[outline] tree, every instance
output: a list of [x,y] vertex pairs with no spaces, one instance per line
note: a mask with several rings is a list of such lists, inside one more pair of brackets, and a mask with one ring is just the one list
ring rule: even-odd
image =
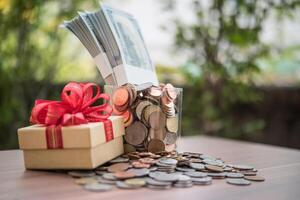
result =
[[51,98],[58,97],[59,90],[51,91],[51,84],[57,70],[57,64],[63,49],[61,48],[62,42],[66,35],[58,32],[58,26],[64,20],[73,18],[82,5],[86,8],[94,8],[98,5],[97,1],[87,2],[80,0],[50,1],[36,0],[17,0],[5,1],[0,1],[0,36],[1,40],[0,45],[0,89],[1,93],[0,98],[0,128],[1,132],[0,137],[0,148],[13,148],[17,147],[17,141],[16,132],[17,128],[28,124],[30,113],[34,100],[38,98]]
[[[189,96],[184,96],[184,104],[183,109],[184,115],[183,128],[192,133],[199,132],[198,127],[205,132],[216,133],[233,137],[245,137],[246,134],[255,132],[264,127],[264,122],[260,119],[241,121],[234,115],[234,111],[237,105],[245,105],[259,102],[263,97],[253,88],[254,84],[253,79],[256,74],[260,73],[260,69],[257,63],[258,59],[269,54],[271,47],[264,44],[260,41],[260,35],[262,31],[264,19],[272,12],[276,12],[281,16],[292,15],[299,5],[299,1],[292,0],[288,1],[283,0],[279,1],[268,0],[268,1],[249,0],[245,1],[239,0],[234,1],[230,0],[221,0],[203,1],[193,0],[190,7],[195,19],[194,24],[186,24],[176,16],[174,22],[176,30],[174,36],[174,42],[177,50],[187,52],[189,59],[186,65],[182,68],[183,72],[187,78],[189,84],[192,88]],[[170,10],[176,9],[176,1],[167,1],[166,8]]]

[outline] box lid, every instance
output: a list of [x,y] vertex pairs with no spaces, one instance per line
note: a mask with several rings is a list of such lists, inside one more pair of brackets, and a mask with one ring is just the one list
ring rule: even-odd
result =
[[[108,142],[106,138],[105,131],[105,127],[103,122],[95,122],[91,123],[71,126],[66,126],[62,127],[61,131],[63,146],[64,149],[79,148],[92,148],[100,144]],[[46,127],[42,125],[34,125],[18,129],[18,136],[20,149],[48,149],[47,144],[46,131]],[[114,138],[120,137],[125,134],[125,130],[123,122],[123,117],[117,116],[111,116],[109,119],[112,123]]]

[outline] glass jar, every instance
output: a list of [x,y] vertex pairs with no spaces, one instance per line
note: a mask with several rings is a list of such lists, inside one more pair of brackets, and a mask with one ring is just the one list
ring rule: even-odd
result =
[[124,148],[126,153],[134,151],[149,151],[154,153],[166,151],[169,152],[176,150],[176,144],[181,135],[182,100],[182,95],[183,91],[182,88],[176,88],[169,84],[160,84],[159,86],[155,86],[150,83],[143,83],[145,84],[137,85],[128,84],[121,86],[117,86],[105,85],[104,88],[106,94],[110,95],[110,103],[113,108],[113,115],[123,116],[124,120],[125,132],[124,141],[125,139]]

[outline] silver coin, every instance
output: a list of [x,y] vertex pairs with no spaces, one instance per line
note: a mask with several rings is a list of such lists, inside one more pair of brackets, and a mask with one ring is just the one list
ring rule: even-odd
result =
[[136,187],[132,185],[129,185],[122,181],[117,181],[116,184],[117,187],[121,189],[136,189],[141,187]]
[[150,172],[150,170],[145,168],[139,169],[132,168],[132,169],[127,170],[127,171],[132,173],[135,174],[136,177],[140,177],[148,175]]
[[178,161],[174,159],[170,158],[161,158],[160,160],[159,158],[159,163],[161,163],[167,165],[176,165]]
[[215,179],[222,179],[226,177],[226,174],[224,173],[207,173],[207,175]]
[[178,177],[178,182],[186,182],[191,180],[192,179],[188,176],[184,175],[178,175],[179,179]]
[[157,170],[157,167],[151,167],[149,168],[150,172],[153,172]]
[[241,170],[251,170],[255,168],[253,166],[245,165],[233,165],[233,168]]
[[173,187],[178,188],[188,188],[193,186],[194,185],[193,182],[191,182],[187,184],[175,183],[173,186]]
[[103,192],[108,191],[112,189],[112,186],[111,185],[96,183],[90,183],[92,184],[87,184],[83,186],[84,188],[85,189],[89,191],[98,192]]
[[250,185],[251,183],[250,181],[240,178],[229,178],[225,180],[227,181],[227,183],[235,185],[242,185],[240,186],[245,185]]
[[225,172],[230,172],[234,169],[231,167],[227,166],[222,170]]
[[200,163],[190,163],[189,166],[194,169],[198,170],[202,170],[205,169],[205,165]]
[[146,184],[146,187],[151,189],[164,190],[172,188],[171,187],[171,185],[163,186],[152,185],[148,184],[147,186]]
[[171,167],[175,168],[176,166],[177,165],[173,165],[165,164],[160,162],[156,162],[156,165],[162,167],[168,167],[173,168]]
[[118,179],[114,176],[113,175],[112,173],[105,173],[107,174],[103,174],[102,176],[104,179],[111,180],[116,180]]
[[97,182],[100,183],[106,184],[115,185],[116,181],[115,180],[111,180],[105,179],[102,177],[96,177]]
[[168,145],[173,144],[177,141],[177,134],[176,133],[166,132],[166,135],[164,139],[164,143]]
[[155,171],[156,172],[151,172],[149,173],[149,177],[153,178],[157,176],[159,176],[167,173],[163,172]]
[[227,172],[226,175],[226,177],[231,178],[243,178],[244,176],[245,175],[241,173]]
[[204,160],[205,159],[217,160],[216,159],[216,158],[212,156],[203,154],[199,156],[200,158]]
[[177,172],[178,171],[185,172],[195,172],[196,170],[191,168],[185,167],[176,167]]
[[191,178],[192,182],[197,185],[208,185],[212,184],[212,178],[210,177],[206,177],[202,178]]
[[171,182],[164,182],[155,180],[151,178],[147,178],[149,179],[146,179],[146,183],[151,185],[162,186],[166,186],[171,185]]
[[155,180],[162,181],[173,182],[178,180],[179,178],[180,177],[176,174],[169,174],[165,173],[160,175],[157,176],[157,175],[153,177]]
[[201,172],[185,172],[184,174],[191,177],[200,178],[207,177],[208,176],[207,173]]
[[223,167],[224,164],[222,160],[216,160],[208,159],[204,159],[203,161],[205,164],[217,166]]

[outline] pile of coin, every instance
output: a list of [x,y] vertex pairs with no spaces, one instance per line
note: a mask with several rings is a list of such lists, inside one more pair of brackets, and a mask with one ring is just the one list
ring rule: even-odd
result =
[[173,188],[188,188],[195,185],[200,186],[211,185],[213,181],[224,180],[229,184],[242,186],[249,185],[254,182],[260,182],[266,180],[257,174],[259,171],[252,166],[247,165],[227,164],[222,159],[200,153],[186,152],[182,153],[161,151],[156,153],[146,152],[131,152],[123,155],[99,167],[92,171],[72,171],[68,172],[69,175],[75,178],[75,183],[82,186],[86,190],[100,192],[112,190],[113,188],[128,189],[136,189],[144,187],[162,190]]
[[124,117],[124,124],[126,128],[124,137],[126,142],[125,148],[125,152],[140,151],[145,151],[147,150],[153,153],[163,151],[173,151],[176,145],[176,141],[178,137],[179,125],[179,115],[178,96],[180,92],[170,84],[161,84],[157,87],[150,83],[146,83],[139,85],[126,84],[117,88],[112,95],[113,113]]

